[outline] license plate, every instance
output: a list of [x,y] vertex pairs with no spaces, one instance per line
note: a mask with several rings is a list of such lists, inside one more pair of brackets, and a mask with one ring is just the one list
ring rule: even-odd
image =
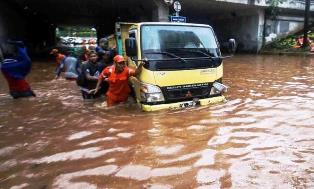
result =
[[188,101],[190,102],[185,102],[180,104],[179,106],[182,108],[191,107],[196,106],[194,105],[198,104],[193,101]]

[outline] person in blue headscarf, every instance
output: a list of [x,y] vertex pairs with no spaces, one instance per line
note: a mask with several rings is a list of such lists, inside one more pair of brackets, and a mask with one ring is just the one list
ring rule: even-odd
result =
[[31,60],[28,55],[25,46],[23,42],[19,41],[9,41],[6,43],[2,44],[0,49],[2,56],[0,59],[1,65],[0,63],[1,70],[8,84],[11,96],[15,99],[22,97],[36,96],[28,83],[25,78],[31,70]]

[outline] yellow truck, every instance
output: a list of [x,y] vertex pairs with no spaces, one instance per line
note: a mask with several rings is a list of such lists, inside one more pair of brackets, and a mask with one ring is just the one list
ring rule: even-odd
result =
[[[109,40],[109,44],[113,44],[117,49],[118,53],[124,56],[128,61],[128,67],[135,68],[141,60],[146,62],[139,76],[130,78],[130,84],[133,90],[136,101],[142,110],[147,111],[154,111],[164,109],[172,109],[181,108],[198,105],[204,105],[226,101],[222,93],[226,91],[227,87],[222,84],[223,70],[223,58],[220,51],[219,45],[213,30],[209,25],[186,23],[158,22],[126,23],[116,23],[115,33]],[[229,45],[233,52],[235,49],[235,41],[230,39]]]

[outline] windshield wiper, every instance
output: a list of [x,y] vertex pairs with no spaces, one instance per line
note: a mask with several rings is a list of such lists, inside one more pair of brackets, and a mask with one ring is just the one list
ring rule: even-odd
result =
[[224,59],[233,57],[233,55],[231,56],[214,56],[214,54],[212,53],[206,53],[200,50],[189,49],[183,48],[177,48],[179,49],[174,49],[177,50],[187,52],[193,52],[201,54],[207,56],[205,57],[198,57],[186,58],[183,59],[187,60],[202,59],[209,59],[213,60],[220,59]]
[[211,55],[206,53],[199,50],[194,50],[190,52],[196,52],[204,55],[211,58],[213,58],[215,57]]
[[[168,52],[167,52],[161,51],[163,52],[146,52],[143,54],[163,54],[174,57],[176,59],[170,59],[172,60],[176,60],[177,59],[185,63],[186,63],[186,60],[172,53]],[[154,59],[149,59],[152,60]]]
[[220,56],[216,57],[209,54],[203,52],[199,50],[194,51],[196,50],[190,51],[192,50],[176,49],[180,51],[183,51],[181,50],[188,52],[196,52],[206,56],[198,57],[183,58],[178,56],[172,53],[164,51],[156,52],[146,52],[143,54],[163,54],[168,55],[174,57],[172,58],[164,59],[166,58],[155,59],[149,59],[145,58],[142,60],[131,58],[134,61],[148,61],[146,62],[153,61],[168,61],[179,60],[186,63],[189,60],[193,60],[208,59],[212,60],[219,59],[223,59],[233,57],[231,56],[223,56],[225,57]]
[[206,56],[207,57],[213,58],[215,57],[213,53],[206,53],[202,51],[197,49],[198,48],[189,49],[191,48],[178,48],[173,50],[177,50],[179,51],[183,52],[181,51],[186,52],[193,52],[201,54]]

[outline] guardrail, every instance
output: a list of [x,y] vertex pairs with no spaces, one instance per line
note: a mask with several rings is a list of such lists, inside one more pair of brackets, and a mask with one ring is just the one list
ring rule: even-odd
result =
[[[282,8],[289,9],[293,9],[304,10],[305,6],[305,4],[306,0],[286,0],[279,4],[279,7]],[[249,3],[253,1],[254,4],[258,6],[269,6],[269,4],[265,2],[267,2],[267,0],[248,0],[248,4]],[[311,11],[314,11],[314,0],[311,0],[311,8],[310,6]]]
[[[304,8],[306,0],[285,0],[287,1],[283,1],[283,3],[279,4],[279,7],[289,9],[295,9],[304,10]],[[269,6],[269,4],[265,2],[267,2],[267,0],[216,0],[214,1],[223,2],[233,3],[242,4],[252,5],[261,6]],[[311,11],[314,11],[314,0],[311,0]]]
[[[290,2],[294,2],[298,3],[305,4],[305,1],[307,0],[290,0]],[[314,0],[311,0],[310,3],[312,5],[314,5]]]

